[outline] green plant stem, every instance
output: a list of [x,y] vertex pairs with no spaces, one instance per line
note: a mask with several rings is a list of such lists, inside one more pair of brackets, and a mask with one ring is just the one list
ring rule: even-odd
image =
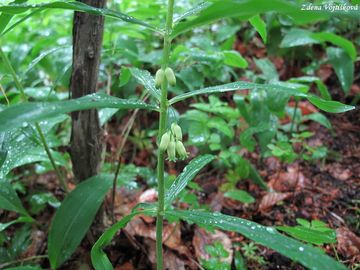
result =
[[295,122],[296,115],[298,107],[299,101],[296,97],[295,105],[292,118],[291,121],[290,134],[294,133],[293,132],[293,130]]
[[[164,185],[164,159],[165,155],[164,151],[158,150],[157,169],[158,191],[158,207],[157,211],[156,232],[156,252],[157,270],[163,270],[163,256],[162,237],[163,229],[164,207],[165,188]],[[172,30],[173,18],[173,12],[174,0],[168,0],[168,7],[166,21],[166,27],[164,37],[164,43],[162,65],[162,69],[165,70],[168,66],[171,46],[171,42],[170,35]],[[159,142],[161,137],[165,132],[166,130],[166,124],[168,104],[167,92],[168,84],[166,78],[161,85],[160,117],[159,121],[158,140]]]
[[4,269],[2,268],[7,267],[14,264],[17,264],[29,261],[45,259],[48,258],[48,255],[38,255],[30,257],[29,257],[22,259],[11,261],[4,263],[0,265],[0,269]]
[[[35,122],[35,127],[39,135],[41,141],[45,150],[54,169],[61,184],[66,192],[68,191],[67,186],[63,177],[59,169],[56,164],[54,159],[50,151],[50,149],[46,141],[45,137],[39,124]],[[6,67],[8,69],[12,76],[17,89],[18,89],[21,95],[22,100],[26,102],[28,99],[27,95],[25,93],[24,88],[19,79],[16,73],[7,56],[2,49],[1,45],[0,47],[0,56],[3,60]]]

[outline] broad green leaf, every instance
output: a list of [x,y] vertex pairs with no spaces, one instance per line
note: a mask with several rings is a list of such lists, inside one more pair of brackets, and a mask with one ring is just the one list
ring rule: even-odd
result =
[[[205,88],[181,94],[169,100],[169,104],[171,105],[175,103],[194,96],[205,94],[212,94],[233,91],[249,89],[263,89],[263,90],[276,92],[281,93],[285,93],[292,96],[299,97],[305,97],[312,103],[319,108],[327,112],[337,113],[342,112],[348,111],[353,109],[356,107],[343,104],[339,102],[334,101],[330,101],[324,100],[309,93],[304,92],[307,88],[307,86],[280,82],[277,84],[259,84],[250,82],[240,81],[237,82]],[[303,89],[298,86],[303,86]],[[0,121],[1,119],[1,112],[0,114]]]
[[137,68],[131,68],[129,69],[131,73],[139,83],[143,85],[145,88],[145,89],[149,91],[151,95],[153,95],[159,102],[161,98],[161,94],[160,90],[155,87],[155,81],[153,77],[149,72],[145,70],[141,70]]
[[269,59],[263,58],[265,59],[254,59],[256,65],[261,71],[264,75],[267,80],[270,81],[278,80],[279,78],[279,76],[275,66],[274,65]]
[[110,175],[97,175],[79,184],[65,199],[57,211],[51,225],[48,240],[48,251],[50,263],[52,268],[55,269],[67,260],[77,248],[90,227],[97,212],[100,207],[105,196],[112,184],[113,177]]
[[172,218],[178,218],[203,226],[216,228],[224,230],[237,232],[258,243],[274,250],[293,260],[298,262],[310,269],[316,270],[323,269],[329,269],[330,264],[332,270],[346,270],[345,266],[328,256],[321,250],[310,245],[305,244],[281,234],[271,227],[266,227],[251,221],[226,215],[219,213],[212,213],[199,210],[185,211],[187,210],[166,210],[166,215]]
[[292,28],[284,37],[280,45],[281,48],[288,48],[298,46],[308,45],[313,44],[317,44],[321,42],[313,36],[312,37],[313,32],[304,29]]
[[348,94],[349,92],[354,79],[354,65],[352,61],[348,55],[343,50],[339,48],[330,47],[326,49],[329,61],[329,62],[333,67],[342,87],[343,91],[344,89],[345,94]]
[[133,17],[113,10],[97,8],[87,5],[81,2],[75,1],[54,1],[54,2],[38,4],[33,5],[19,4],[12,4],[4,5],[0,6],[0,12],[11,14],[17,14],[25,12],[31,9],[43,10],[48,9],[57,9],[72,10],[82,12],[91,13],[89,14],[99,15],[116,19],[143,26],[156,31],[158,30],[155,27],[143,21],[137,19]]
[[226,136],[231,139],[234,137],[234,131],[226,122],[223,118],[217,117],[213,117],[208,119],[207,126],[210,128],[212,128],[217,130],[222,133]]
[[247,61],[243,58],[239,52],[235,51],[223,51],[224,59],[224,64],[225,64],[232,67],[242,68],[246,68],[248,65]]
[[255,200],[253,196],[252,196],[247,192],[243,190],[239,190],[235,189],[236,190],[231,190],[224,193],[224,197],[225,197],[242,202],[243,203],[251,203],[255,202]]
[[264,43],[266,44],[267,42],[267,37],[266,24],[261,18],[259,15],[255,15],[254,17],[250,18],[249,23],[254,27],[261,37]]
[[325,10],[319,11],[302,11],[301,6],[285,0],[274,0],[270,1],[266,0],[245,0],[241,1],[233,0],[225,0],[219,1],[211,0],[212,4],[204,9],[193,19],[181,22],[174,27],[171,37],[173,38],[183,33],[203,25],[209,24],[217,20],[226,18],[235,17],[238,19],[246,20],[258,14],[273,11],[292,17],[296,24],[303,24],[327,19],[333,16],[338,16],[342,19],[347,18],[358,19],[359,12],[354,10],[346,12],[344,11],[337,11],[333,12]]
[[315,44],[328,42],[333,44],[343,49],[350,57],[352,61],[355,61],[357,53],[354,44],[350,41],[340,36],[330,32],[322,32],[316,33],[303,29],[293,28],[286,34],[279,47],[285,48],[297,46]]
[[150,205],[146,205],[147,207],[141,210],[136,208],[141,208],[141,204],[134,208],[132,213],[124,217],[119,221],[106,230],[95,243],[91,250],[91,258],[93,266],[96,270],[112,270],[114,269],[111,263],[106,254],[103,250],[104,247],[110,244],[113,238],[118,231],[126,226],[129,221],[135,216],[139,214],[154,215],[157,210]]
[[[13,169],[23,165],[41,161],[48,161],[49,158],[41,142],[37,132],[33,126],[26,124],[21,127],[4,133],[0,133],[0,137],[4,136],[3,148],[7,151],[7,155],[2,166],[0,166],[0,177],[4,177]],[[68,118],[66,115],[60,115],[53,118],[48,118],[47,120],[39,122],[39,124],[43,132],[47,136],[52,134],[49,132],[54,126]],[[66,162],[63,161],[62,154],[58,152],[51,151],[55,161],[59,165],[66,166]],[[50,142],[50,148],[52,145],[52,141],[48,139],[48,145]]]
[[329,32],[322,32],[318,33],[314,33],[313,36],[317,39],[322,42],[329,42],[343,49],[350,57],[352,61],[356,61],[357,54],[356,49],[353,43],[349,40],[333,33]]
[[8,151],[5,146],[5,138],[7,134],[8,133],[0,133],[0,170],[3,165],[7,157]]
[[60,114],[70,113],[70,112],[95,108],[107,108],[130,109],[135,109],[137,108],[142,109],[155,110],[156,106],[147,104],[137,100],[126,100],[100,93],[85,96],[77,99],[55,102],[34,102],[24,103],[12,106],[11,106],[0,112],[0,131],[6,131],[20,126],[27,122],[30,123],[38,122]]
[[168,205],[172,203],[179,194],[187,185],[197,174],[201,169],[213,160],[214,160],[215,156],[211,155],[205,155],[194,158],[190,162],[172,184],[168,191],[166,192],[165,199],[165,205]]
[[321,245],[327,243],[336,243],[336,233],[335,231],[328,228],[328,230],[326,231],[320,231],[315,229],[303,227],[304,226],[296,226],[292,227],[288,226],[276,226],[277,229],[287,233],[288,234],[293,237],[306,242],[318,245]]
[[20,217],[15,220],[5,223],[0,223],[0,232],[1,232],[7,228],[8,227],[14,224],[21,223],[30,223],[34,222],[34,219],[30,218],[32,217],[27,216],[23,216],[21,217]]
[[2,209],[19,213],[25,216],[29,217],[29,215],[23,206],[16,192],[12,187],[10,183],[6,182],[2,179],[0,182],[0,209]]
[[322,110],[326,112],[333,113],[342,113],[351,110],[355,108],[354,106],[346,105],[336,101],[327,101],[315,96],[309,96],[308,99],[311,103]]

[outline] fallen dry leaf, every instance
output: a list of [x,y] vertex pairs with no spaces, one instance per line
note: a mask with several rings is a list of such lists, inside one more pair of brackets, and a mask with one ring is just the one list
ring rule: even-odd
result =
[[263,211],[270,210],[268,209],[275,205],[279,202],[288,198],[293,194],[288,192],[287,193],[283,193],[269,192],[271,193],[267,193],[262,199],[260,203],[259,208],[260,211]]
[[[181,254],[188,256],[190,256],[190,253],[187,247],[183,246],[181,240],[181,236],[180,223],[173,223],[169,224],[165,224],[163,230],[163,241],[164,245],[171,249],[175,250]],[[156,228],[154,224],[146,224],[142,218],[143,217],[136,217],[131,220],[125,228],[128,233],[133,236],[139,236],[151,239],[156,241]]]
[[270,181],[268,182],[268,186],[272,189],[276,191],[281,192],[293,191],[296,189],[301,189],[305,187],[308,181],[300,170],[301,170],[301,167],[297,165],[289,165],[287,168],[287,172],[283,172],[277,173],[269,177]]
[[336,230],[338,244],[337,245],[337,249],[344,257],[348,258],[353,257],[355,261],[360,261],[360,238],[347,228],[345,227],[341,227]]
[[225,263],[231,264],[233,257],[232,243],[229,237],[224,233],[220,231],[216,230],[215,229],[215,233],[211,233],[201,228],[196,227],[194,234],[193,243],[193,244],[195,251],[196,257],[199,259],[209,260],[210,259],[210,255],[205,251],[205,247],[212,244],[217,241],[218,241],[222,244],[224,248],[229,254],[228,258],[223,258],[222,261],[227,262]]
[[[164,258],[164,269],[173,270],[185,270],[185,262],[175,254],[175,253],[168,249],[166,249],[163,256]],[[156,261],[156,243],[154,240],[150,239],[144,239],[144,243],[147,247],[148,253],[148,258],[153,265],[155,265]]]
[[326,166],[327,171],[335,178],[343,181],[347,180],[353,175],[350,169],[342,167],[340,164],[336,163],[334,164],[330,164]]

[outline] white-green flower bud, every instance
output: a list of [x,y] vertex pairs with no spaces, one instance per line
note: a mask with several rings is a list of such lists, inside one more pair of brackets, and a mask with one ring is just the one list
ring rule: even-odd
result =
[[165,70],[165,74],[166,78],[170,85],[175,86],[176,84],[176,79],[175,75],[173,71],[170,67],[167,67]]
[[175,140],[174,142],[173,140],[169,142],[167,149],[168,159],[171,161],[176,161],[176,151]]
[[171,130],[174,135],[176,139],[182,141],[183,136],[182,135],[182,131],[180,126],[175,123],[172,123],[171,128]]
[[165,151],[167,149],[170,142],[170,136],[171,136],[170,132],[167,132],[162,135],[160,143],[159,148],[161,151]]
[[182,142],[180,141],[176,141],[176,151],[180,157],[181,159],[185,159],[189,156],[188,155],[184,146]]
[[165,73],[164,73],[163,69],[159,69],[159,71],[158,69],[155,75],[155,85],[158,89],[160,87],[163,82],[165,77]]

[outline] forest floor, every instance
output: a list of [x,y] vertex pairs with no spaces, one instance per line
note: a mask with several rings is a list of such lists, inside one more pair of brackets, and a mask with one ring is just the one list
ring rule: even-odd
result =
[[[212,210],[250,220],[266,226],[296,225],[296,218],[311,220],[321,220],[336,230],[337,243],[333,245],[327,244],[321,246],[327,253],[348,265],[351,270],[360,269],[360,118],[359,109],[342,114],[327,115],[334,129],[329,130],[314,122],[308,123],[310,131],[315,134],[306,142],[313,146],[325,146],[330,150],[326,160],[318,160],[313,162],[299,161],[289,165],[283,164],[274,157],[266,158],[260,162],[259,154],[246,152],[241,153],[255,165],[270,188],[275,191],[271,193],[263,190],[249,180],[239,181],[238,188],[247,191],[257,200],[253,204],[243,204],[224,197],[218,188],[226,181],[224,175],[209,167],[201,171],[194,181],[202,188],[202,192],[194,191],[200,203],[209,205]],[[164,229],[165,265],[168,269],[201,269],[197,258],[206,257],[205,246],[217,240],[221,242],[232,258],[234,249],[239,250],[248,240],[238,234],[218,231],[208,232],[196,225],[178,224],[166,224]],[[134,219],[116,238],[106,251],[117,270],[153,269],[155,262],[155,219],[143,216]],[[252,255],[246,257],[248,269],[305,269],[300,265],[295,263],[278,253],[259,245]],[[129,213],[134,205],[140,202],[156,201],[156,191],[148,187],[143,179],[137,179],[141,185],[141,190],[118,189],[115,204],[115,212],[117,220]],[[33,217],[38,221],[33,226],[30,246],[21,254],[22,258],[46,254],[46,237],[54,211],[49,205],[39,216]],[[89,253],[94,240],[89,234],[72,258],[61,267],[61,269],[91,269]],[[61,200],[65,194],[60,190],[54,173],[47,173],[36,177],[27,184],[28,191],[45,189],[52,192]],[[154,165],[152,154],[145,151],[139,151],[134,159],[133,144],[127,143],[124,150],[124,162],[138,166]],[[121,126],[129,120],[126,116],[119,127],[110,125],[107,146],[109,151],[121,143]],[[185,163],[180,162],[175,165],[168,164],[169,174],[179,174]],[[151,115],[141,115],[142,127],[146,121],[151,122]],[[111,199],[108,195],[104,208],[109,213]],[[48,261],[44,259],[40,262],[44,268],[49,268]],[[254,54],[262,58],[263,52],[258,50]],[[284,74],[283,77],[290,77],[295,74]],[[283,66],[282,71],[290,70]],[[112,224],[108,219],[108,225]]]

